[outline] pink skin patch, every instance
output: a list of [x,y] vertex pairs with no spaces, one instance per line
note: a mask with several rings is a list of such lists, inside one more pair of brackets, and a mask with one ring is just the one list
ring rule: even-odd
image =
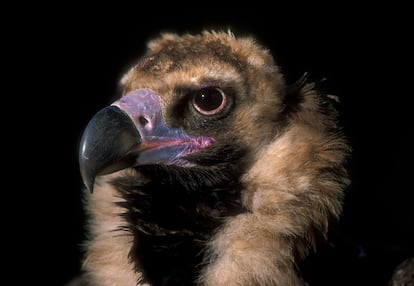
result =
[[141,137],[141,142],[139,149],[136,165],[164,163],[184,165],[188,163],[182,157],[189,154],[197,152],[212,145],[214,141],[212,137],[198,136],[188,136],[182,129],[170,128],[164,122],[159,98],[151,89],[138,89],[126,95],[112,104],[126,113],[133,122],[137,129]]

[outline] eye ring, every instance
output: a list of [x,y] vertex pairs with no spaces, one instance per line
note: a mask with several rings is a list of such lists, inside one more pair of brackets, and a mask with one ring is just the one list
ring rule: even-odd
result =
[[227,103],[227,97],[221,89],[217,87],[206,87],[208,88],[203,88],[195,92],[194,97],[193,95],[192,103],[195,109],[200,113],[204,115],[212,115],[216,114],[222,110]]

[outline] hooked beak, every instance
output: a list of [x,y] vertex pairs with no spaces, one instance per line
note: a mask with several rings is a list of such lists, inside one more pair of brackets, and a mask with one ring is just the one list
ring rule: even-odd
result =
[[209,137],[197,137],[189,136],[180,129],[167,127],[163,119],[159,97],[152,91],[148,89],[138,89],[126,95],[109,106],[99,111],[89,122],[86,127],[81,139],[79,154],[79,162],[82,179],[88,190],[92,192],[96,176],[109,174],[123,169],[140,165],[155,164],[171,164],[184,165],[189,163],[182,156],[196,152],[209,146],[213,143],[213,139]]

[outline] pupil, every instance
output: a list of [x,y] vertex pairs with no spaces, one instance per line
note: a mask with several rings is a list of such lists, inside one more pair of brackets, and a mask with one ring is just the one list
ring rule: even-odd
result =
[[214,89],[210,89],[208,90],[203,90],[196,99],[196,103],[200,109],[201,109],[205,111],[211,111],[216,109],[221,106],[222,100],[223,100],[222,95],[218,90]]

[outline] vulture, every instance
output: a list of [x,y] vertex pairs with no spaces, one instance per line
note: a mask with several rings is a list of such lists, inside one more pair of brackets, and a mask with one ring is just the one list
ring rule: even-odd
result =
[[270,51],[252,35],[236,35],[230,31],[204,30],[197,33],[162,32],[148,40],[146,51],[120,79],[120,96],[97,112],[85,126],[79,146],[79,168],[85,187],[83,202],[87,217],[86,226],[87,235],[83,244],[82,273],[76,285],[135,285],[139,286],[184,285],[214,286],[257,285],[306,285],[300,270],[301,262],[322,243],[327,241],[330,226],[341,217],[345,190],[350,181],[346,165],[350,148],[339,119],[339,113],[334,96],[320,92],[314,82],[305,78],[289,85]]

